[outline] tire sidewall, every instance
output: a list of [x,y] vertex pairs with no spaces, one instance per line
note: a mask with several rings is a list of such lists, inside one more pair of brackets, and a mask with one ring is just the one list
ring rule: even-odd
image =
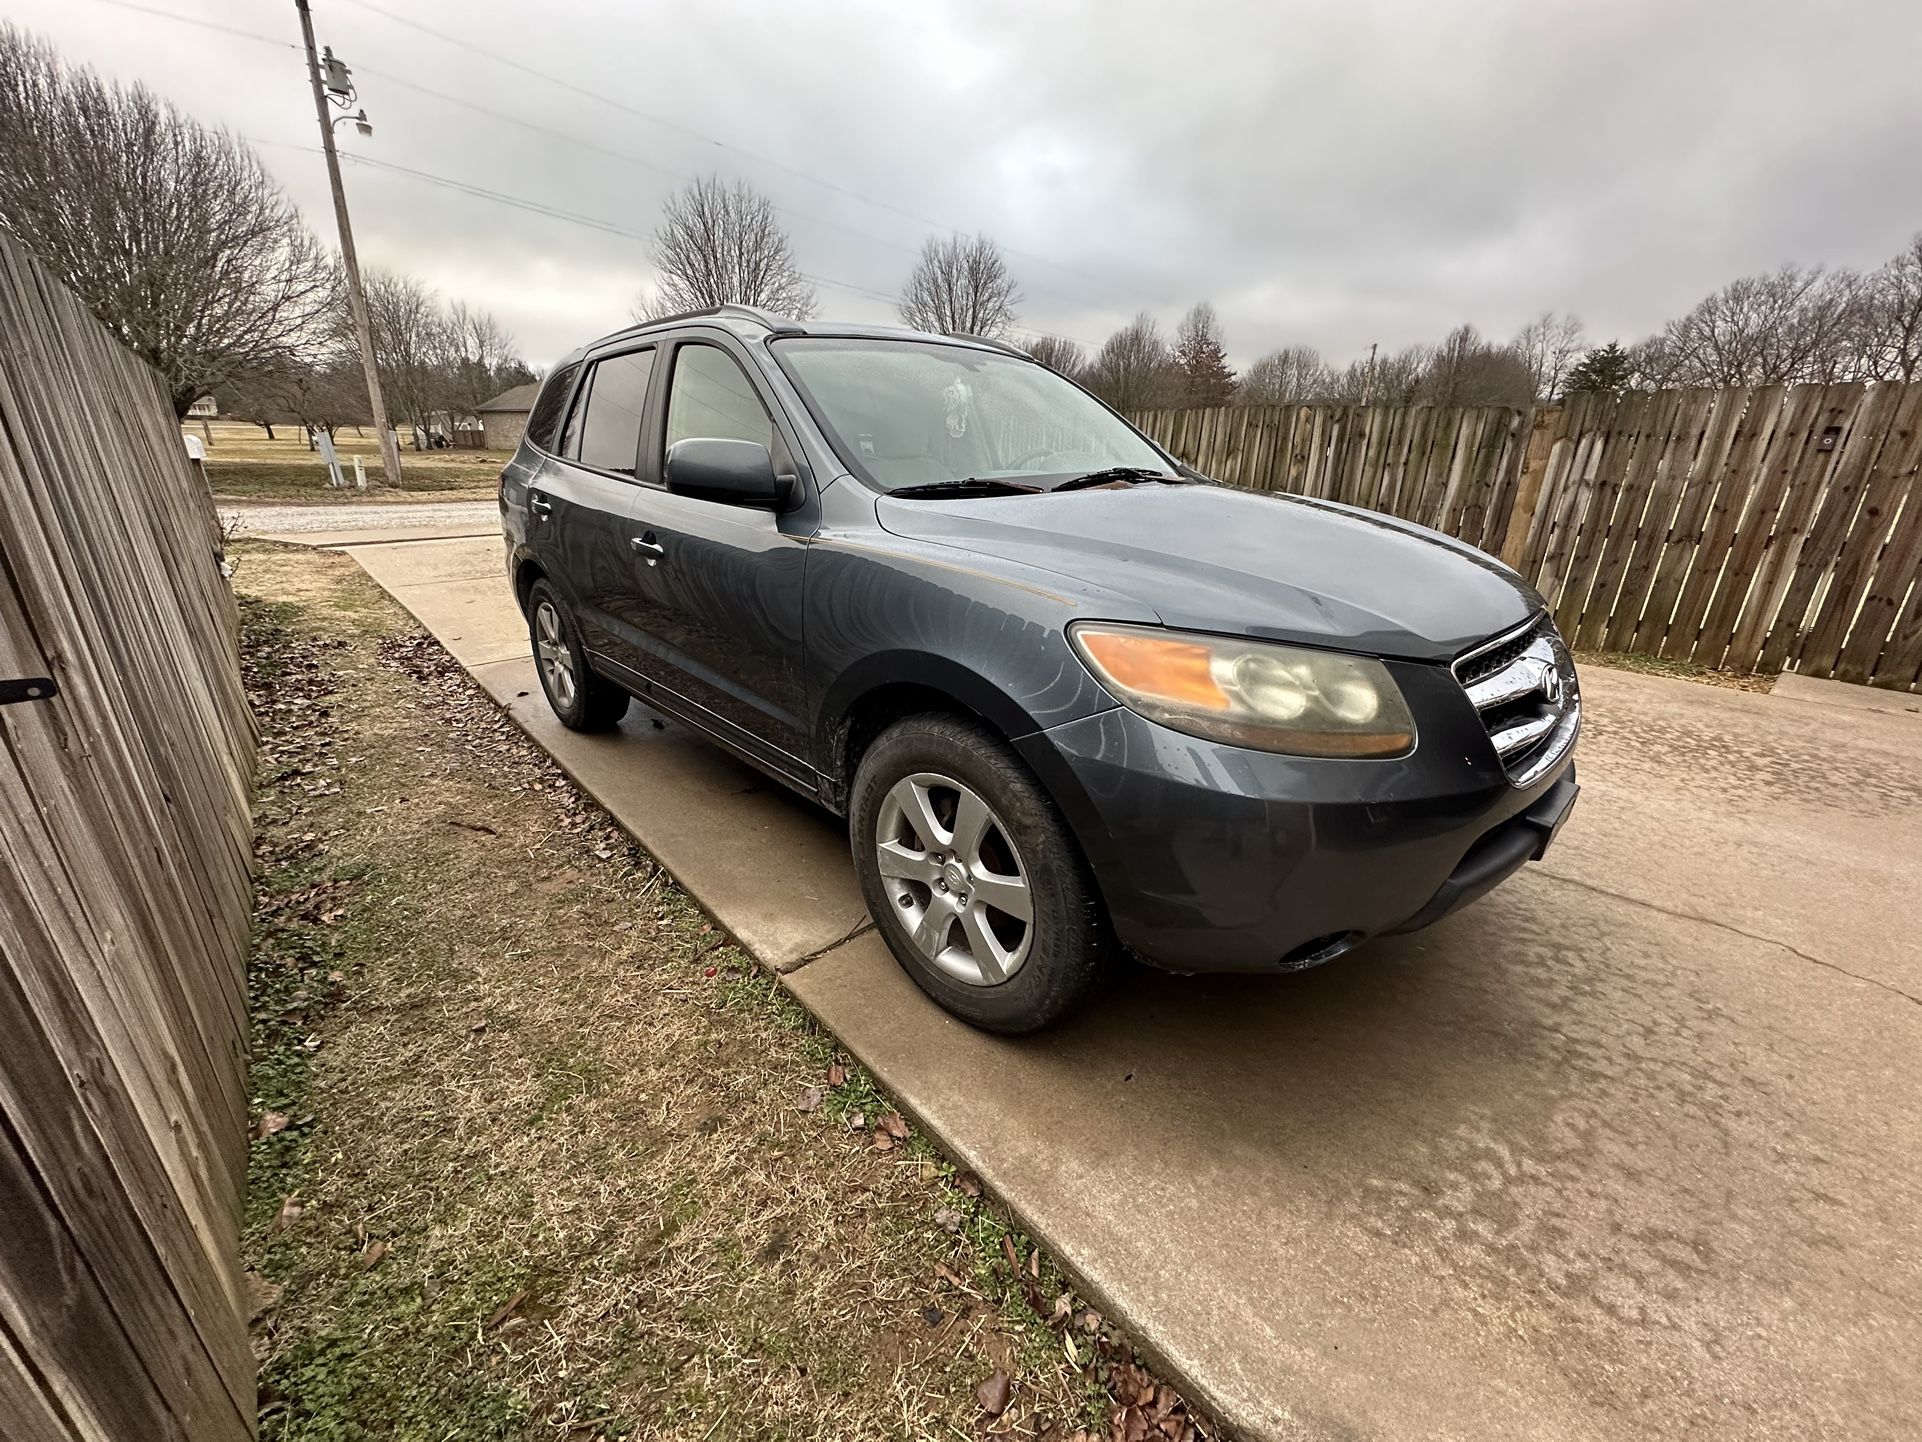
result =
[[[1093,986],[1111,951],[1107,923],[1082,855],[1045,792],[1010,748],[978,727],[943,715],[899,721],[871,745],[857,770],[849,808],[850,842],[864,899],[891,951],[916,983],[945,1009],[984,1029],[1006,1033],[1026,1032],[1048,1024],[1077,1004]],[[875,859],[876,823],[890,788],[905,776],[925,771],[945,774],[974,788],[1011,834],[1034,901],[1034,934],[1026,961],[1009,980],[989,988],[961,983],[923,957],[903,922]]]
[[[531,648],[540,685],[551,709],[564,725],[577,728],[584,718],[587,701],[589,671],[571,611],[556,589],[547,580],[540,580],[530,591],[526,614]],[[564,707],[552,693],[545,668],[540,665],[538,615],[542,602],[550,603],[559,618],[563,642],[567,647],[573,662],[576,679],[575,693],[571,706]]]

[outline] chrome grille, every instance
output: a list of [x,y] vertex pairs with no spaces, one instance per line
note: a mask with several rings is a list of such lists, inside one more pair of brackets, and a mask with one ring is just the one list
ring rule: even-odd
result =
[[1579,726],[1580,707],[1578,679],[1568,650],[1546,614],[1463,653],[1452,669],[1481,719],[1509,780],[1523,788],[1541,777],[1566,754]]

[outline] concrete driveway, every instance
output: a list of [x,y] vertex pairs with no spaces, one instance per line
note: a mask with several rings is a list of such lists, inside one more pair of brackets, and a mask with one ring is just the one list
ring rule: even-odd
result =
[[1324,969],[1273,979],[1185,979],[1134,973],[1089,1014],[1034,1040],[990,1039],[948,1019],[914,989],[864,924],[840,825],[638,706],[616,736],[578,738],[553,723],[535,682],[496,537],[353,547],[353,554],[936,1133],[972,1166],[1194,1396],[1249,1435],[1267,1438],[1911,1438],[1922,1407],[1922,718],[1591,669],[1585,676],[1591,721],[1579,754],[1584,798],[1550,859],[1427,933],[1379,942]]

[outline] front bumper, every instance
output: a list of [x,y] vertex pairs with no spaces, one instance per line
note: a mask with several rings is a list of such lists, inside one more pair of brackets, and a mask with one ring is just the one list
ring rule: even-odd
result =
[[[1088,857],[1121,941],[1148,961],[1181,972],[1292,970],[1326,961],[1372,936],[1422,927],[1483,894],[1545,849],[1576,797],[1572,747],[1538,780],[1520,789],[1506,778],[1472,713],[1425,727],[1412,755],[1387,762],[1289,757],[1225,746],[1170,730],[1120,707],[1021,739],[1017,746],[1061,807]],[[1403,676],[1404,693],[1425,689]]]

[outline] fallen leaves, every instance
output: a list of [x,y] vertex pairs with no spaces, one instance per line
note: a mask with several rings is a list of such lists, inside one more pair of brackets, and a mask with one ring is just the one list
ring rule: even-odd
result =
[[284,1198],[270,1227],[270,1233],[280,1233],[290,1229],[303,1213],[304,1208],[296,1193],[289,1192]]
[[492,1314],[488,1318],[483,1325],[483,1330],[490,1331],[502,1325],[518,1310],[531,1294],[531,1288],[523,1288],[515,1293]]
[[819,1109],[822,1103],[824,1095],[822,1088],[818,1086],[809,1086],[804,1090],[801,1100],[798,1105],[798,1110],[804,1113],[811,1113]]
[[263,1139],[285,1130],[290,1124],[291,1119],[286,1113],[269,1110],[262,1113],[253,1128],[252,1135],[255,1140]]
[[359,1254],[359,1266],[362,1271],[370,1271],[380,1263],[389,1253],[391,1249],[387,1241],[382,1240],[374,1242]]
[[1012,1396],[1012,1378],[1007,1371],[997,1368],[975,1388],[975,1397],[981,1409],[989,1415],[997,1417],[1006,1411]]
[[831,1088],[838,1088],[846,1083],[846,1070],[838,1061],[828,1067],[826,1075],[827,1085]]

